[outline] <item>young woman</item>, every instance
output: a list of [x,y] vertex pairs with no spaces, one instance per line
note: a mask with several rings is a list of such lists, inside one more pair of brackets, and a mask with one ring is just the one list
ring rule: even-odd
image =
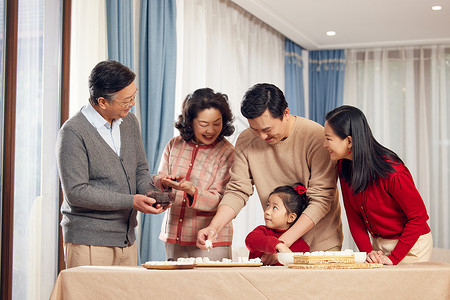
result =
[[[306,189],[303,184],[298,183],[293,186],[281,186],[274,189],[270,195],[264,212],[265,226],[262,225],[257,227],[247,235],[245,242],[247,247],[250,251],[249,256],[250,259],[260,257],[265,253],[270,254],[275,254],[278,252],[306,252],[311,250],[309,246],[301,237],[289,247],[278,239],[282,234],[292,226],[306,208],[308,203],[306,193]],[[279,262],[275,265],[281,265]]]
[[231,257],[230,247],[232,240],[232,226],[230,222],[214,241],[212,250],[206,251],[196,247],[197,232],[208,225],[214,216],[223,195],[225,186],[230,177],[229,169],[234,160],[234,146],[223,137],[229,136],[234,132],[233,117],[226,95],[219,93],[215,93],[212,89],[204,88],[197,90],[186,97],[182,105],[182,113],[175,124],[181,135],[172,138],[166,146],[157,174],[153,177],[155,185],[162,189],[171,188],[176,190],[175,201],[166,212],[161,230],[160,239],[164,241],[167,259],[177,259],[181,257],[208,257],[213,260],[219,260]]
[[376,141],[372,134],[364,114],[357,108],[350,106],[341,106],[329,112],[326,117],[324,146],[329,152],[331,159],[338,162],[338,168],[344,204],[352,236],[360,251],[368,253],[367,262],[371,263],[396,264],[400,262],[417,262],[428,261],[431,255],[432,247],[432,238],[430,229],[427,223],[428,217],[425,205],[414,184],[411,174],[402,161],[394,152],[384,147]]

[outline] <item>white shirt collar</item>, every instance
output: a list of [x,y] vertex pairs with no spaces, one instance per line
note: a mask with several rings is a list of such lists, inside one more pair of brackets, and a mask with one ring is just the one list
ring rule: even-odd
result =
[[[90,103],[89,103],[83,107],[82,111],[89,121],[97,130],[102,127],[105,126],[109,129],[111,127],[109,123],[96,111]],[[120,118],[114,120],[112,125],[114,126],[114,125],[118,126],[123,122],[122,118]]]

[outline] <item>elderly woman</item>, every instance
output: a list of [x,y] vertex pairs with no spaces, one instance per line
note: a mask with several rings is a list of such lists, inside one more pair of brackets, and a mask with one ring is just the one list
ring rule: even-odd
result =
[[225,187],[230,177],[229,170],[234,158],[234,148],[230,142],[223,137],[231,135],[234,131],[232,123],[233,117],[226,94],[216,93],[209,87],[197,90],[185,98],[182,107],[182,112],[174,126],[180,131],[180,136],[172,138],[166,146],[157,174],[153,178],[156,186],[162,189],[171,188],[177,191],[172,207],[167,210],[164,219],[161,230],[160,239],[165,242],[166,258],[175,260],[181,257],[207,257],[213,260],[218,260],[231,257],[232,227],[231,221],[214,242],[211,251],[202,250],[196,247],[197,232],[208,225],[214,216],[223,195]]

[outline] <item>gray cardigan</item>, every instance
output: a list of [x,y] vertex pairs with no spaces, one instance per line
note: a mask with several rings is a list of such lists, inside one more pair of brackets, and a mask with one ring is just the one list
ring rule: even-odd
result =
[[134,230],[137,225],[136,212],[133,207],[133,194],[144,194],[152,188],[152,180],[150,175],[137,119],[131,112],[124,118],[120,126],[121,142],[121,156],[119,157],[104,140],[82,113],[78,112],[63,125],[59,132],[56,145],[57,163],[63,191],[64,199],[61,209],[63,215],[61,223],[64,241],[77,244],[101,246],[114,246],[123,247],[135,242],[135,235]]

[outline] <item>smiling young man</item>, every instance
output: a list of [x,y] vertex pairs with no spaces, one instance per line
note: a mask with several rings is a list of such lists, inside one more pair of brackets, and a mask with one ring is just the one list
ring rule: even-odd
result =
[[137,90],[134,82],[135,74],[127,67],[115,61],[102,61],[94,67],[89,78],[90,102],[64,124],[59,132],[57,142],[57,163],[64,196],[64,200],[61,209],[63,215],[61,223],[63,233],[66,268],[87,265],[137,265],[137,254],[135,232],[137,211],[155,214],[165,211],[161,206],[151,207],[156,201],[143,195],[152,188],[152,179],[149,173],[138,122],[135,116],[129,113],[130,108],[135,104],[134,100]]
[[[288,247],[301,237],[310,245],[312,251],[324,250],[340,250],[342,243],[342,228],[340,216],[340,208],[336,186],[337,176],[335,166],[330,160],[328,153],[323,147],[323,127],[311,120],[291,115],[282,91],[272,84],[261,83],[254,86],[248,90],[244,96],[241,106],[241,112],[248,120],[250,128],[241,133],[236,143],[235,150],[235,160],[230,172],[232,177],[226,187],[224,197],[215,216],[210,225],[199,232],[197,242],[197,246],[205,250],[205,241],[214,239],[217,233],[238,214],[252,194],[254,185],[263,206],[265,200],[276,186],[289,185],[298,182],[303,182],[307,188],[309,202],[308,206],[296,222],[280,238]],[[277,260],[276,255],[266,255],[261,258],[265,264],[275,264]]]

